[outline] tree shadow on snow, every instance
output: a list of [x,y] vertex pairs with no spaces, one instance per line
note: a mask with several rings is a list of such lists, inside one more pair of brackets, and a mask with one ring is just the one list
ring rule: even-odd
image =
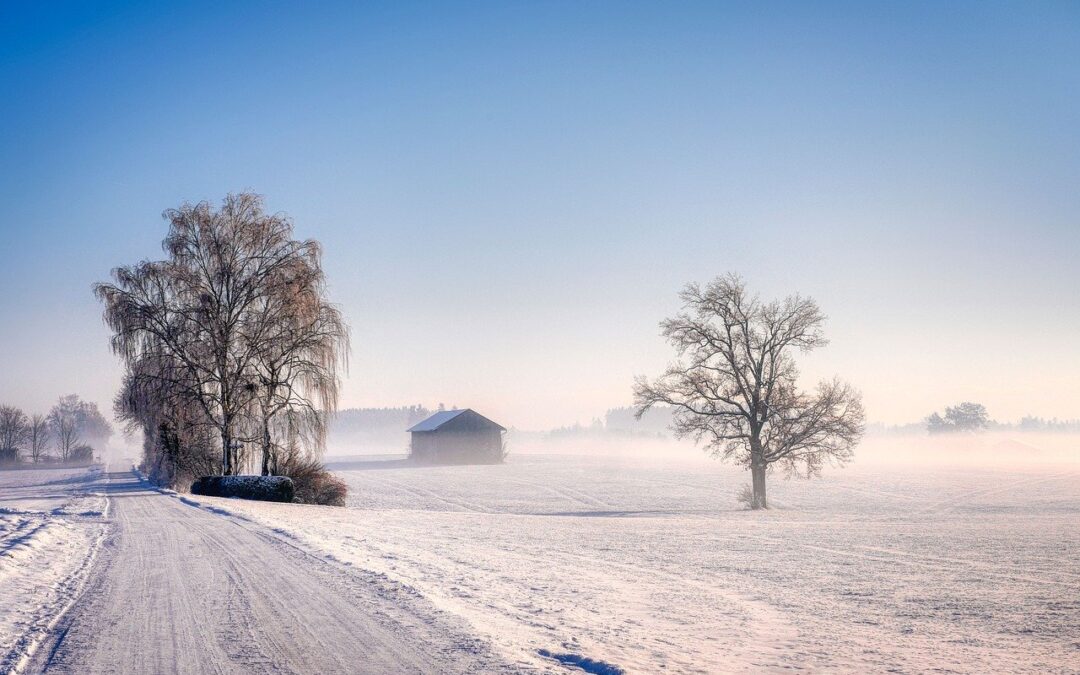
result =
[[625,671],[621,668],[607,663],[577,654],[567,653],[554,653],[546,649],[541,649],[537,651],[540,656],[554,660],[564,665],[576,667],[587,673],[595,675],[624,675]]

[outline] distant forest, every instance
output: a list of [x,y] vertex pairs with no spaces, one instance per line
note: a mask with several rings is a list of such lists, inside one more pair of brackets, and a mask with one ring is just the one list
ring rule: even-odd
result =
[[329,443],[336,446],[347,444],[358,452],[404,452],[408,442],[407,429],[435,412],[421,404],[407,406],[379,408],[352,408],[339,411],[331,422],[329,430]]
[[[981,431],[1016,432],[1061,433],[1080,433],[1080,420],[1073,419],[1067,420],[1029,416],[1025,416],[1017,422],[1005,422],[989,419]],[[922,435],[928,433],[928,425],[926,421],[897,425],[888,425],[877,423],[867,425],[867,433],[871,435]]]
[[[347,444],[361,452],[403,452],[408,443],[407,429],[438,410],[419,404],[406,406],[377,408],[353,408],[339,411],[330,426],[330,443],[337,445]],[[563,439],[578,437],[607,437],[618,436],[652,438],[671,438],[671,407],[658,406],[650,410],[639,420],[634,417],[635,407],[617,407],[608,410],[602,418],[594,418],[590,424],[575,424],[548,430],[540,430],[529,432],[513,431],[524,436]],[[994,431],[1080,433],[1080,420],[1064,420],[1027,416],[1016,422],[987,421],[985,429]],[[876,435],[926,434],[927,426],[924,421],[901,425],[870,424],[866,427],[869,434]]]
[[603,419],[595,418],[590,425],[576,424],[547,431],[544,435],[553,439],[562,439],[586,436],[592,437],[605,436],[664,438],[671,436],[671,408],[662,406],[657,406],[645,413],[640,420],[635,418],[635,407],[621,407],[609,409]]
[[1080,420],[1060,420],[1056,418],[1050,419],[1046,419],[1039,417],[1027,416],[1021,419],[1019,423],[1015,424],[992,422],[990,428],[1007,429],[1014,429],[1022,431],[1045,431],[1050,432],[1073,433],[1080,432]]

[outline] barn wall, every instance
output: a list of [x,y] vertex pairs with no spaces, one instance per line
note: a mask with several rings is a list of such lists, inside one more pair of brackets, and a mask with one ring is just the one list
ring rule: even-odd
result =
[[437,444],[434,437],[435,432],[413,432],[411,435],[410,454],[410,458],[419,461],[433,461],[436,450]]
[[417,461],[428,463],[459,464],[476,463],[496,463],[501,461],[502,447],[502,431],[488,427],[480,430],[453,430],[441,429],[431,432],[413,432],[412,451],[411,457]]

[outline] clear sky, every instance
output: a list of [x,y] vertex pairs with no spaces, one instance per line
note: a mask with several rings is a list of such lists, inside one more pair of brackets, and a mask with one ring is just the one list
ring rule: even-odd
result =
[[998,418],[1080,415],[1080,5],[1074,2],[775,4],[583,2],[470,3],[51,3],[5,1],[0,8],[0,401],[42,411],[59,395],[75,391],[108,407],[120,377],[90,286],[117,265],[160,256],[164,208],[250,188],[266,195],[270,207],[293,215],[299,236],[322,240],[332,293],[354,329],[354,352],[342,402],[347,406],[442,402],[476,408],[508,426],[539,428],[588,420],[628,402],[633,375],[658,373],[670,356],[656,323],[677,309],[676,291],[686,282],[737,270],[766,297],[797,291],[815,297],[829,316],[830,346],[805,363],[807,380],[837,374],[861,388],[871,421],[908,422],[958,400],[979,400]]

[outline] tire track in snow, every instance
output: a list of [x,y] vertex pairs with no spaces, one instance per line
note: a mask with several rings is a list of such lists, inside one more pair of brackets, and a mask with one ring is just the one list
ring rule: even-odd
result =
[[[87,549],[87,553],[79,565],[56,589],[59,598],[67,600],[46,617],[35,622],[20,639],[15,648],[5,660],[15,661],[9,671],[11,675],[20,675],[29,665],[39,649],[47,642],[50,636],[67,616],[79,600],[84,591],[100,552],[110,533],[107,523],[111,503],[107,496],[95,492],[94,496],[99,497],[105,502],[101,512],[101,520],[106,523]],[[70,501],[88,495],[84,494],[74,497]],[[93,478],[97,478],[99,474],[93,474]]]
[[296,547],[229,512],[209,505],[196,508],[137,483],[128,475],[117,488],[125,498],[117,500],[116,535],[102,566],[94,571],[85,597],[53,632],[50,652],[33,663],[37,671],[71,673],[128,672],[265,672],[288,673],[335,672],[469,672],[505,670],[483,644],[417,597],[389,591],[371,578],[352,573],[319,557],[301,555]]

